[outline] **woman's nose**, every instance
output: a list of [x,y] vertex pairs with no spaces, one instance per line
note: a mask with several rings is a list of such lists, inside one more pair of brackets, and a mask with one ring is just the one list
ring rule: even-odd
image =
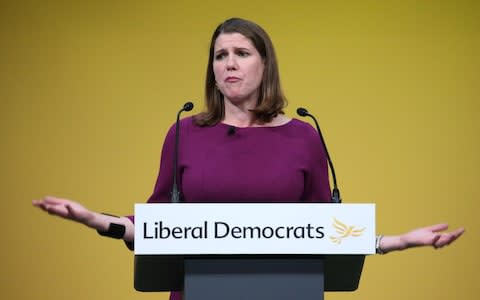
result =
[[229,69],[236,69],[237,67],[237,63],[234,55],[229,55],[227,58],[226,65],[228,70]]

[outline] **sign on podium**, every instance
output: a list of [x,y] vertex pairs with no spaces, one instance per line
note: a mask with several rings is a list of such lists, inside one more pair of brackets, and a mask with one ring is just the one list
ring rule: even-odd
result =
[[[324,291],[351,291],[357,288],[363,266],[364,256],[375,253],[375,204],[282,203],[167,203],[163,204],[135,204],[135,289],[142,291],[185,290],[184,300],[244,299],[247,295],[249,299],[322,299]],[[291,298],[289,293],[296,293]]]

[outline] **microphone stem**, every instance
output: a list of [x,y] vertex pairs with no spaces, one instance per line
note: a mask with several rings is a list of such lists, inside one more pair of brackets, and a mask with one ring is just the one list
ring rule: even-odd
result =
[[178,155],[177,150],[178,152],[179,136],[180,127],[179,124],[180,120],[180,116],[184,109],[181,109],[177,114],[175,133],[175,149],[173,165],[173,181],[171,195],[171,203],[179,203],[180,201],[180,192],[178,188],[177,181],[177,175]]
[[331,159],[325,142],[318,123],[315,117],[307,112],[306,116],[308,116],[313,119],[320,137],[327,159],[332,175],[333,184],[332,197],[332,202],[335,203],[341,203],[341,201],[340,192],[337,186],[337,182],[335,170]]

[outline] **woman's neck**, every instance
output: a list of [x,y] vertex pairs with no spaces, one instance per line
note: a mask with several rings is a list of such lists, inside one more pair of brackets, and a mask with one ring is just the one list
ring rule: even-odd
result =
[[265,127],[280,126],[288,123],[291,119],[283,114],[279,114],[273,118],[269,123],[260,122],[252,111],[256,104],[251,101],[247,101],[240,103],[233,103],[225,98],[224,104],[225,112],[225,116],[221,123],[241,128],[246,127]]
[[250,127],[256,125],[256,119],[254,113],[250,110],[255,106],[252,104],[243,102],[239,104],[235,104],[225,99],[225,116],[222,122],[226,124],[238,127]]
[[280,126],[287,123],[292,119],[282,114],[280,114],[273,118],[270,122],[266,123],[262,123],[256,120],[253,113],[249,111],[248,113],[240,114],[241,113],[235,114],[229,114],[225,113],[225,117],[222,121],[222,123],[233,126],[241,128],[250,127],[271,127]]

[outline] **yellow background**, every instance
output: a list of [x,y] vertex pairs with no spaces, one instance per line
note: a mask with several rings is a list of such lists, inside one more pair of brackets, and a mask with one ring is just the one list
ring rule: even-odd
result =
[[327,294],[326,299],[476,299],[480,293],[478,277],[480,180],[479,135],[480,11],[479,1],[359,1],[271,1],[3,1],[0,5],[0,159],[1,259],[0,298],[8,299],[166,299],[167,294],[145,294],[133,291],[132,255],[120,242],[98,237],[95,232],[70,222],[51,217],[32,207],[31,200],[49,194],[75,199],[94,210],[120,214],[132,213],[134,202],[144,202],[151,192],[158,169],[160,152],[165,132],[173,122],[177,111],[186,100],[194,100],[197,113],[202,109],[204,75],[210,35],[217,24],[229,17],[238,16],[254,20],[270,33],[277,50],[283,86],[290,102],[287,112],[294,117],[297,106],[305,106],[319,118],[335,164],[344,202],[377,202],[378,232],[396,234],[418,226],[447,221],[454,227],[465,226],[468,233],[454,245],[441,250],[423,249],[367,258],[359,290],[354,293]]

